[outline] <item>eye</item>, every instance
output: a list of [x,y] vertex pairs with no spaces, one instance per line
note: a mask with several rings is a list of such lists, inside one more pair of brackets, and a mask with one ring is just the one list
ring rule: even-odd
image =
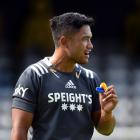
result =
[[84,37],[83,40],[83,42],[87,43],[91,43],[91,38],[89,37]]
[[89,36],[85,36],[84,38],[83,36],[83,41],[91,41],[91,37]]
[[89,39],[88,37],[85,37],[81,40],[86,41],[90,40]]

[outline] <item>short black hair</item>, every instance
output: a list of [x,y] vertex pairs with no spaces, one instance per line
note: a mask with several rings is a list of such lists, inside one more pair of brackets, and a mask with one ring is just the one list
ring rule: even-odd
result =
[[52,34],[55,44],[57,44],[58,39],[63,35],[65,35],[65,36],[70,34],[74,32],[74,31],[78,31],[83,25],[89,25],[91,27],[94,23],[94,19],[90,17],[88,17],[83,14],[82,14],[75,12],[67,12],[69,13],[65,13],[61,15],[53,17],[54,18],[50,19],[50,23]]

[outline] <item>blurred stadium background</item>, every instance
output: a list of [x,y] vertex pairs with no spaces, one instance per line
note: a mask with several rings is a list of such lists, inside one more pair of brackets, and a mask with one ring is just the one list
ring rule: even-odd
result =
[[10,139],[11,119],[11,95],[12,95],[14,86],[21,72],[29,65],[49,55],[51,55],[54,49],[48,23],[48,19],[54,15],[58,15],[67,12],[71,11],[83,13],[94,17],[96,22],[95,26],[93,29],[93,39],[94,49],[90,58],[90,63],[84,66],[93,70],[99,74],[101,78],[109,84],[115,84],[119,98],[119,103],[117,108],[114,112],[117,119],[117,127],[112,135],[108,137],[102,136],[96,132],[94,133],[93,140],[140,140],[140,68],[140,0],[88,0],[84,1],[78,0],[38,0],[6,0],[4,1],[0,1],[0,140],[6,140]]

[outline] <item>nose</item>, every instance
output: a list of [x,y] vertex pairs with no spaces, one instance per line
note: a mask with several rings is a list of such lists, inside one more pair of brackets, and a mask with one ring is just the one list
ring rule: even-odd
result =
[[90,39],[87,46],[89,50],[90,49],[93,49],[93,45]]

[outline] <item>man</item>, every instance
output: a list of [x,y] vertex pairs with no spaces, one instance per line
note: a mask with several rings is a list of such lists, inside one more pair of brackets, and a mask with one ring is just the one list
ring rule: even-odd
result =
[[113,85],[109,86],[105,92],[99,96],[95,89],[101,83],[96,73],[90,70],[83,68],[80,64],[86,64],[88,61],[90,53],[93,47],[91,41],[92,35],[90,27],[93,23],[93,19],[86,16],[78,13],[74,13],[70,12],[57,16],[50,20],[51,28],[54,41],[55,45],[55,51],[53,55],[49,58],[45,58],[34,64],[30,66],[23,72],[18,81],[16,85],[15,92],[13,93],[12,116],[12,123],[11,140],[27,140],[27,133],[30,127],[34,128],[33,129],[33,140],[90,140],[92,136],[94,127],[98,130],[97,131],[104,135],[108,135],[111,134],[115,126],[115,119],[112,113],[113,109],[117,106],[118,99]]

